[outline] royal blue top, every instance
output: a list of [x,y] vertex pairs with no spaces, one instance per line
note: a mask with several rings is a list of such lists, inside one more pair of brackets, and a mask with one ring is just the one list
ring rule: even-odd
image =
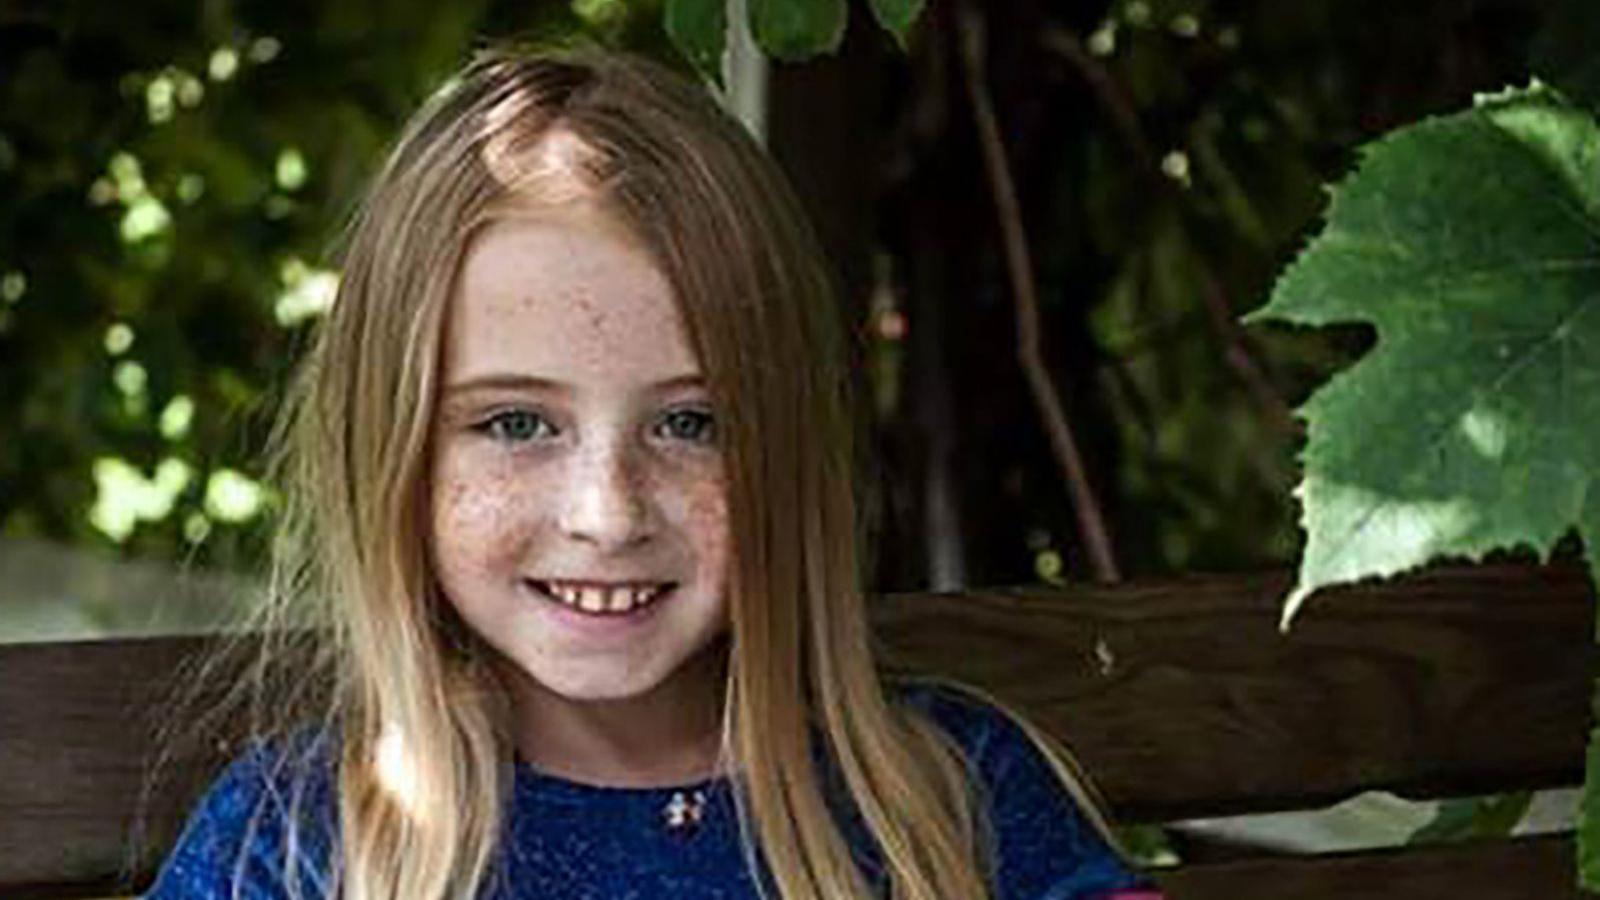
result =
[[[720,778],[674,788],[611,788],[568,781],[517,763],[506,824],[507,836],[481,896],[488,900],[660,900],[755,900],[759,895],[742,850],[730,782]],[[331,860],[336,851],[337,814],[330,767],[325,750],[293,755],[314,762],[296,767],[285,753],[259,747],[236,759],[204,796],[147,897],[151,900],[236,897],[252,900],[288,898],[284,865],[290,817],[301,821],[298,856],[305,863],[293,874],[306,898],[332,896]],[[1027,737],[1004,714],[963,694],[917,686],[904,694],[956,740],[988,795],[995,847],[997,900],[1086,900],[1145,885],[1096,834]],[[839,817],[868,881],[887,894],[875,846],[853,808]]]

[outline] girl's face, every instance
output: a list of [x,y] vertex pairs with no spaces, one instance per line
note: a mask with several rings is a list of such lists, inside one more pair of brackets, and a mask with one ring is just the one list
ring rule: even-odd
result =
[[584,203],[495,223],[470,245],[450,308],[433,437],[429,545],[438,581],[463,620],[538,687],[576,701],[636,698],[662,688],[726,627],[728,547],[725,482],[716,426],[696,358],[687,345],[669,284],[644,251],[612,220]]

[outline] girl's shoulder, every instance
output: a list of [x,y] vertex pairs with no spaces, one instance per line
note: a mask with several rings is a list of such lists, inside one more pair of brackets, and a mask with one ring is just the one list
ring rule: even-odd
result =
[[964,685],[947,680],[909,678],[892,683],[892,696],[909,708],[925,715],[959,745],[970,761],[983,757],[993,742],[1009,743],[1024,735],[1010,716],[981,695]]
[[992,791],[999,787],[1006,787],[1015,776],[1027,774],[1013,770],[1048,765],[1036,746],[1012,715],[979,692],[965,685],[942,679],[907,679],[896,684],[893,695],[907,708],[925,716],[959,747],[970,771],[978,781],[977,787]]
[[265,900],[292,896],[287,884],[291,870],[299,882],[298,897],[315,898],[334,896],[328,865],[335,834],[334,759],[331,741],[319,733],[305,732],[283,740],[251,742],[217,777],[194,808],[177,843],[164,864],[145,900],[198,897],[231,897]]
[[1011,715],[965,687],[943,681],[908,681],[898,684],[894,695],[908,708],[924,714],[960,748],[970,773],[975,795],[986,813],[986,832],[1001,898],[1097,898],[1154,896],[1131,892],[1148,889],[1149,883],[1108,842],[1093,821],[1093,811],[1086,811],[1037,745]]

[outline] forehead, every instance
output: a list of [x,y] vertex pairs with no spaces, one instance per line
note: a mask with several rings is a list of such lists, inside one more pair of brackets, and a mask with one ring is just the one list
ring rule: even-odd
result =
[[527,375],[571,382],[576,386],[676,377],[699,370],[687,343],[669,282],[645,250],[615,220],[586,204],[501,218],[482,229],[469,246],[451,302],[443,363],[446,385],[482,376]]

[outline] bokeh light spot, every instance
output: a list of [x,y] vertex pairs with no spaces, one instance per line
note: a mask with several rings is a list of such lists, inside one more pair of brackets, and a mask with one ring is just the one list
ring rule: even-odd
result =
[[133,345],[135,338],[135,332],[127,323],[117,322],[108,327],[103,340],[105,351],[112,356],[118,356],[126,352]]
[[283,288],[275,301],[274,314],[280,326],[292,327],[312,318],[325,314],[332,306],[336,297],[339,283],[338,276],[333,270],[312,268],[296,257],[291,257],[280,266],[280,278]]
[[138,397],[143,396],[148,384],[148,373],[144,366],[135,360],[125,360],[117,365],[113,371],[113,381],[120,393],[127,397]]
[[176,85],[168,75],[162,73],[150,80],[145,89],[146,112],[148,120],[151,124],[160,124],[170,121],[174,114]]
[[208,75],[212,80],[220,82],[230,80],[237,71],[239,63],[239,54],[233,47],[218,47],[211,55],[208,62]]
[[260,484],[235,470],[223,468],[213,471],[208,479],[204,502],[206,511],[213,519],[224,522],[237,523],[248,521],[260,512],[265,500],[265,492]]
[[264,36],[253,40],[248,49],[248,56],[250,61],[258,64],[270,62],[278,56],[282,48],[282,44],[277,38],[270,36]]
[[0,297],[6,304],[14,304],[20,301],[27,290],[27,279],[24,273],[18,270],[7,271],[0,279]]
[[195,412],[195,402],[186,395],[179,394],[173,397],[162,410],[158,423],[160,432],[165,439],[176,442],[183,439],[189,432]]
[[291,147],[283,149],[278,156],[275,167],[275,180],[279,187],[287,191],[294,191],[303,186],[308,176],[308,169],[304,157],[297,148]]
[[150,195],[143,195],[132,201],[123,216],[120,226],[120,234],[125,243],[134,244],[162,234],[170,228],[172,222],[170,213],[160,201]]

